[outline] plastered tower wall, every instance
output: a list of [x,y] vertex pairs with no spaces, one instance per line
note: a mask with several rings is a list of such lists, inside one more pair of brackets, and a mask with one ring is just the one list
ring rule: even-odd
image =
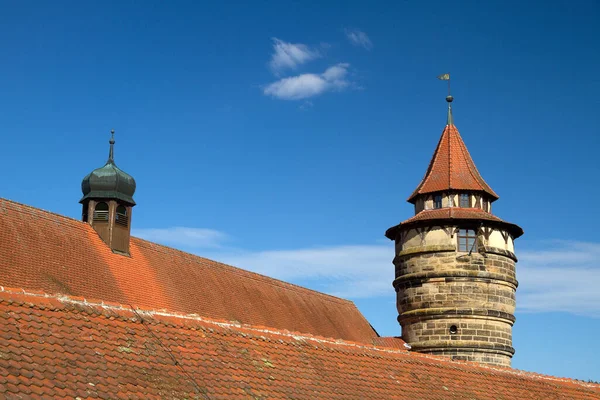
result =
[[492,214],[492,205],[499,197],[480,175],[453,121],[451,103],[454,99],[448,95],[448,120],[423,180],[407,200],[414,205],[415,215],[386,231],[386,236],[395,242],[395,277],[393,284],[397,294],[398,321],[402,329],[402,337],[411,347],[412,351],[447,356],[453,359],[471,361],[494,365],[509,366],[515,350],[512,346],[512,327],[515,322],[516,266],[517,259],[514,253],[514,240],[524,233],[519,226],[505,221]]

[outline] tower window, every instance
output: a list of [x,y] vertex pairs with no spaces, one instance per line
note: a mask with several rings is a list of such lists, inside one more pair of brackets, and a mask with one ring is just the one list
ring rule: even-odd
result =
[[482,209],[485,211],[487,211],[488,207],[488,200],[486,198],[482,198]]
[[115,222],[120,225],[127,227],[128,223],[127,209],[123,205],[119,205],[116,210]]
[[442,208],[442,196],[440,195],[435,195],[434,198],[434,209]]
[[104,202],[99,202],[95,207],[93,215],[93,220],[96,221],[108,221],[109,209],[108,204]]
[[456,325],[451,325],[449,329],[449,333],[453,335],[457,333],[458,331],[458,329]]
[[470,203],[470,197],[468,193],[461,193],[459,199],[459,206],[462,208],[468,208],[471,206]]
[[466,229],[459,229],[458,238],[458,252],[465,252],[478,251],[475,245],[477,238],[476,234],[474,230]]

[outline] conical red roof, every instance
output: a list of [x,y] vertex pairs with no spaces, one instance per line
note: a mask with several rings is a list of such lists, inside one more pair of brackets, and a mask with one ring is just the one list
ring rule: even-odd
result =
[[445,128],[423,179],[416,189],[407,200],[413,204],[418,195],[441,191],[458,190],[483,191],[492,197],[492,201],[498,199],[498,196],[484,180],[478,171],[455,125],[450,122]]

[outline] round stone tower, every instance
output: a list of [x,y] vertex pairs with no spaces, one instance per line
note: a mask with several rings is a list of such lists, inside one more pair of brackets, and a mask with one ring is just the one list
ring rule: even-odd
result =
[[415,216],[387,230],[386,237],[395,241],[395,278],[393,285],[397,293],[398,320],[402,328],[402,337],[411,347],[411,351],[447,356],[457,360],[465,360],[496,365],[509,366],[514,352],[512,345],[512,327],[515,321],[515,294],[518,283],[516,279],[514,246],[513,241],[524,233],[518,225],[506,222],[492,214],[492,203],[499,198],[480,175],[453,121],[451,103],[454,99],[448,95],[448,120],[424,178],[407,201],[415,205]]

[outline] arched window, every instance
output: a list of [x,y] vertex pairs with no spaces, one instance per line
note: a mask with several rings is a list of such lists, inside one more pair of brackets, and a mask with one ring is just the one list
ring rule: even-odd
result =
[[120,225],[124,226],[128,226],[128,221],[127,210],[125,206],[121,205],[118,205],[116,211],[115,222]]
[[440,195],[435,195],[434,198],[434,209],[437,209],[442,208],[442,196]]
[[458,238],[458,252],[477,252],[477,248],[476,243],[477,239],[476,232],[470,229],[459,229]]
[[459,206],[462,208],[467,208],[471,207],[470,201],[470,197],[468,193],[461,193],[459,199]]
[[94,210],[93,219],[95,221],[108,221],[109,208],[107,203],[103,202],[98,202],[100,203],[97,203]]

